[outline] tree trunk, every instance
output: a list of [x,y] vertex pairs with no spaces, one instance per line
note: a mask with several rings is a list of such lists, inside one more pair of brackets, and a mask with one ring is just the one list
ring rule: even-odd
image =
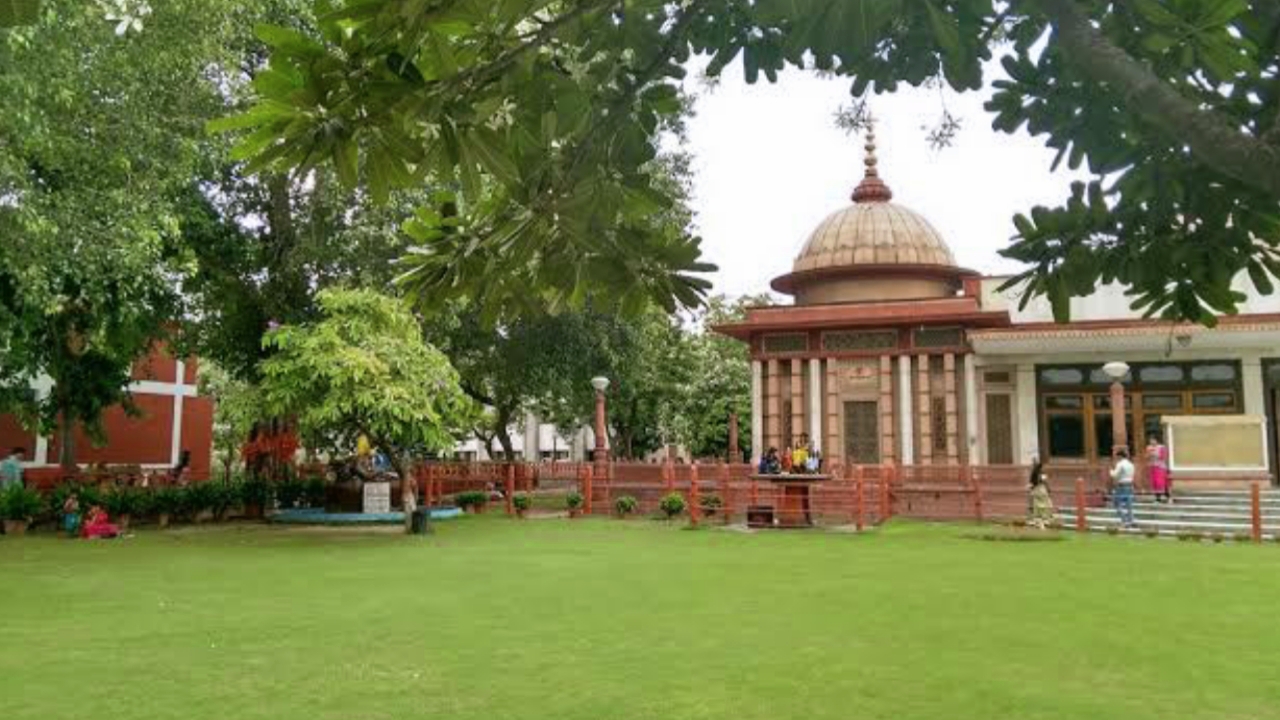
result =
[[508,429],[513,411],[509,409],[505,408],[497,411],[495,423],[494,432],[503,450],[504,459],[509,462],[515,460],[513,445]]
[[75,459],[75,441],[74,432],[75,422],[64,405],[60,412],[59,433],[59,465],[64,471],[73,472],[78,468]]

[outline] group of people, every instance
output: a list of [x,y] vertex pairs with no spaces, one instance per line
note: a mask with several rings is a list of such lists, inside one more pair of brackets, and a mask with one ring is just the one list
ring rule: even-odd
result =
[[63,503],[63,530],[69,536],[74,537],[78,536],[87,539],[106,539],[120,537],[121,529],[115,524],[110,522],[109,516],[100,505],[92,505],[82,519],[81,515],[79,499],[76,493],[72,491]]
[[[1111,500],[1123,527],[1134,527],[1133,504],[1136,469],[1127,450],[1120,448],[1116,453],[1110,472],[1112,482]],[[1152,435],[1148,440],[1146,451],[1147,472],[1152,491],[1157,502],[1172,503],[1168,450],[1158,435]],[[1030,524],[1043,529],[1055,520],[1055,510],[1041,462],[1037,459],[1033,465],[1029,481],[1029,508]]]
[[821,453],[805,433],[800,435],[799,441],[794,448],[788,446],[781,455],[776,447],[771,447],[761,458],[757,469],[758,473],[763,475],[782,474],[810,474],[819,472],[821,468]]

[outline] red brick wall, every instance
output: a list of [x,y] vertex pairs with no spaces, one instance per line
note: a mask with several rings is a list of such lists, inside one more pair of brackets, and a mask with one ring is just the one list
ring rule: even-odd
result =
[[[169,464],[171,460],[171,444],[173,420],[173,400],[172,396],[134,394],[134,403],[143,414],[139,417],[128,417],[120,407],[112,407],[105,413],[104,420],[108,435],[108,444],[96,449],[78,427],[75,432],[76,461],[82,463],[134,464]],[[49,460],[54,463],[59,455],[58,439],[54,436],[49,443]]]
[[34,457],[35,440],[34,434],[27,431],[12,416],[0,415],[0,456],[7,456],[11,448],[20,446],[26,449],[28,461]]
[[214,402],[209,397],[186,397],[183,404],[183,424],[181,440],[181,449],[191,451],[191,475],[198,480],[210,476],[212,458]]

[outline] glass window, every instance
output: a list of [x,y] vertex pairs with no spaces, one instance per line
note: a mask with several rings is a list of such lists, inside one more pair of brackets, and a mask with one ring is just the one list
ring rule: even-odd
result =
[[[1090,377],[1089,382],[1093,384],[1109,386],[1113,381],[1101,368],[1095,368],[1090,371]],[[1122,383],[1128,383],[1132,382],[1133,376],[1132,369],[1121,380]]]
[[[1108,457],[1112,449],[1112,413],[1096,413],[1093,418],[1096,448],[1097,453],[1099,457]],[[1131,447],[1134,441],[1132,415],[1126,414],[1126,436],[1129,440]]]
[[1143,409],[1152,410],[1181,411],[1183,400],[1181,394],[1144,394],[1142,400]]
[[1139,369],[1139,377],[1142,382],[1147,383],[1179,383],[1183,382],[1185,374],[1182,368],[1176,365],[1157,365],[1143,367]]
[[1083,416],[1078,414],[1060,414],[1047,416],[1048,441],[1050,456],[1058,458],[1085,458],[1085,433]]
[[1214,364],[1195,365],[1191,369],[1191,378],[1193,382],[1227,382],[1234,381],[1236,377],[1236,370],[1234,365],[1220,363]]
[[1048,368],[1041,371],[1040,378],[1042,383],[1054,385],[1076,385],[1083,384],[1084,380],[1084,375],[1081,370],[1074,368]]
[[[1111,410],[1111,399],[1109,394],[1092,395],[1092,404],[1095,409],[1100,410]],[[1125,407],[1131,409],[1133,406],[1133,396],[1126,394],[1124,397]]]
[[1144,414],[1144,442],[1154,437],[1163,438],[1162,416],[1155,414]]
[[1054,457],[1084,457],[1084,415],[1049,415],[1048,420],[1048,454]]
[[1192,405],[1194,409],[1199,410],[1226,411],[1231,411],[1235,409],[1235,393],[1224,392],[1220,393],[1197,393],[1192,396]]
[[1079,395],[1051,395],[1045,397],[1045,408],[1048,410],[1079,410],[1083,408],[1083,397]]

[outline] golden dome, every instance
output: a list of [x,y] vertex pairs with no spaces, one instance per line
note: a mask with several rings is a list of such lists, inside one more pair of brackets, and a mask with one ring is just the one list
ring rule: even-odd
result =
[[852,193],[853,204],[831,214],[818,225],[795,260],[791,273],[775,279],[771,285],[775,290],[795,296],[797,304],[811,304],[953,297],[961,285],[961,279],[975,274],[957,267],[952,252],[936,229],[920,215],[891,201],[893,193],[878,175],[874,127],[868,129],[865,160],[865,177]]
[[890,202],[879,201],[854,204],[833,213],[823,220],[811,235],[793,264],[793,273],[854,265],[918,265],[955,266],[954,256],[935,228],[925,219],[911,210]]

